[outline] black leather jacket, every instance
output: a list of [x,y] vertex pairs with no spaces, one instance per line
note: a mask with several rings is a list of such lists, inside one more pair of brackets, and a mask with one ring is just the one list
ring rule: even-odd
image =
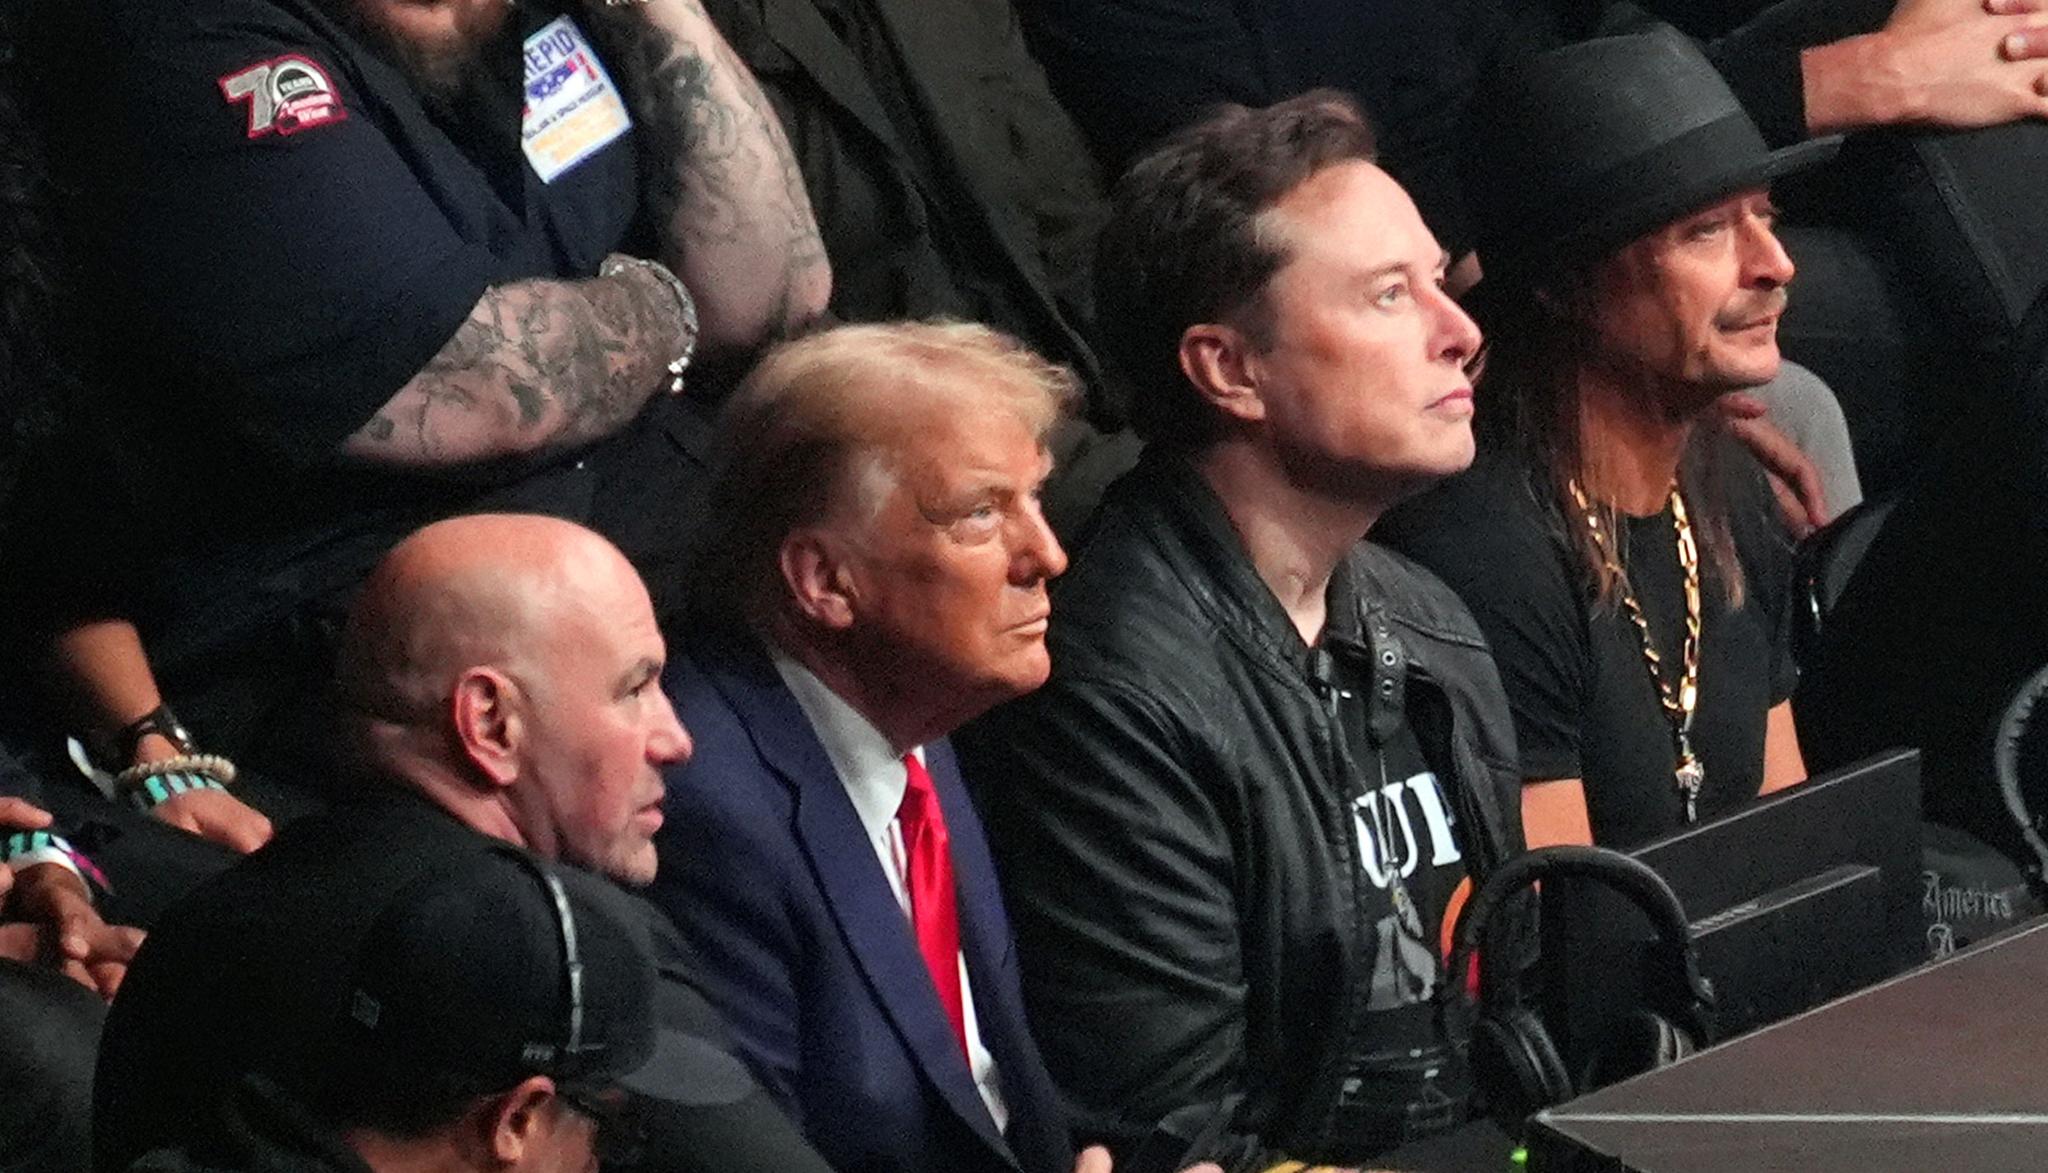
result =
[[[1069,576],[1055,586],[1051,682],[955,736],[994,847],[1019,945],[1028,1007],[1049,1068],[1080,1112],[1083,1140],[1109,1142],[1120,1166],[1174,1168],[1199,1155],[1240,1171],[1289,1158],[1356,1160],[1331,1133],[1352,1018],[1367,996],[1374,956],[1353,904],[1360,878],[1348,801],[1358,790],[1311,653],[1248,559],[1217,498],[1185,462],[1155,454],[1114,487]],[[1481,633],[1452,591],[1400,555],[1362,543],[1333,578],[1323,653],[1375,663],[1377,651],[1393,651],[1397,670],[1385,678],[1449,796],[1467,866],[1480,876],[1522,847],[1517,760],[1509,710]],[[1518,957],[1533,938],[1510,923]]]

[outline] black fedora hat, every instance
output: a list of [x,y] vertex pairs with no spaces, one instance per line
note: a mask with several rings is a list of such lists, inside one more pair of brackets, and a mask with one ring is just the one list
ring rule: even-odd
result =
[[1484,86],[1475,103],[1467,172],[1479,229],[1479,254],[1491,291],[1539,283],[1562,266],[1587,261],[1729,194],[1761,185],[1832,155],[1841,141],[1834,137],[1809,140],[1773,151],[1712,64],[1691,40],[1668,26],[1654,25],[1641,32],[1603,37],[1549,51],[1503,68]]

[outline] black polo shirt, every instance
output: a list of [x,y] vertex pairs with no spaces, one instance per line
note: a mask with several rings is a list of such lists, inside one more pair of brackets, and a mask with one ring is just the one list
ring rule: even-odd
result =
[[[68,186],[96,317],[91,336],[106,365],[121,446],[111,464],[143,513],[140,617],[161,666],[205,660],[214,672],[223,647],[272,641],[280,625],[327,617],[385,548],[427,519],[482,509],[542,510],[603,526],[606,494],[616,485],[660,486],[680,456],[664,401],[607,444],[540,469],[507,467],[431,475],[341,463],[334,452],[449,340],[487,287],[527,279],[587,279],[610,251],[647,252],[652,236],[641,222],[636,144],[615,75],[560,5],[524,0],[511,11],[519,32],[491,59],[493,98],[445,119],[432,114],[406,78],[338,16],[351,0],[36,0],[45,10],[26,52]],[[561,131],[581,119],[581,141]]]

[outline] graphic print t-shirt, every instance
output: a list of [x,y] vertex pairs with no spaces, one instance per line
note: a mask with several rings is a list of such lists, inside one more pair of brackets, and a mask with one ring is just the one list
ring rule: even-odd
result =
[[1406,724],[1378,747],[1368,735],[1367,682],[1351,678],[1340,666],[1338,712],[1357,790],[1349,802],[1362,877],[1360,910],[1371,952],[1370,989],[1362,1015],[1354,1028],[1339,1113],[1361,1156],[1455,1127],[1469,1118],[1470,1082],[1435,1004],[1437,985],[1443,980],[1445,920],[1468,874],[1455,831],[1453,807]]

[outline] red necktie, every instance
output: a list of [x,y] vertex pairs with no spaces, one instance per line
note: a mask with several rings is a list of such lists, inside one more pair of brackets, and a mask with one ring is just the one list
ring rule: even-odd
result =
[[913,923],[919,948],[964,1055],[967,1051],[965,1022],[959,970],[959,928],[949,841],[940,804],[927,769],[914,753],[904,755],[908,783],[898,815],[908,857],[908,883]]

